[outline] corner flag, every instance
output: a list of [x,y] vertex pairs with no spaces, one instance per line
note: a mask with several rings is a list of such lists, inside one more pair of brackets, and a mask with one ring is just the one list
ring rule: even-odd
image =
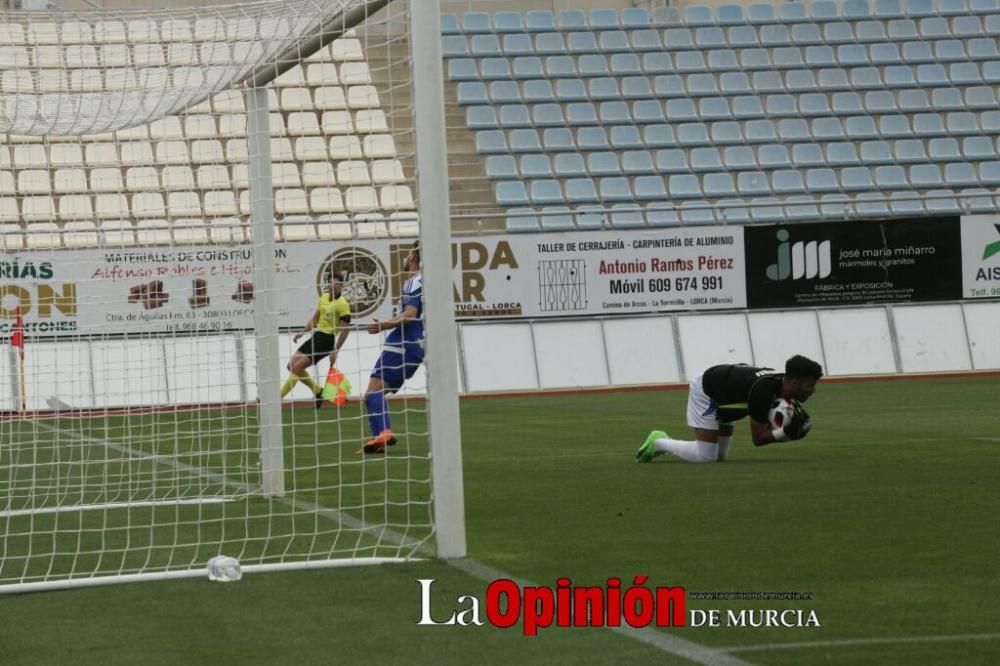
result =
[[352,388],[351,383],[343,373],[331,365],[326,379],[326,383],[321,393],[322,397],[338,406],[346,403],[348,394]]

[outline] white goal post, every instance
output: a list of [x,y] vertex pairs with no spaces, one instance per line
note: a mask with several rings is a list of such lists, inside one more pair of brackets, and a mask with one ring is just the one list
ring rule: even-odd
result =
[[[5,12],[0,20],[0,301],[0,345],[24,339],[0,358],[0,593],[204,575],[210,557],[235,556],[246,571],[355,565],[466,555],[442,73],[439,2],[421,0],[417,12],[404,0],[266,0],[225,6],[176,9]],[[379,422],[364,397],[386,336],[366,333],[368,322],[392,318],[406,277],[402,257],[420,239],[426,360],[385,408],[398,441],[383,454],[359,453]],[[293,376],[285,365],[308,336],[298,337],[334,277],[351,307],[351,319],[339,322],[336,357],[318,352],[307,375]]]

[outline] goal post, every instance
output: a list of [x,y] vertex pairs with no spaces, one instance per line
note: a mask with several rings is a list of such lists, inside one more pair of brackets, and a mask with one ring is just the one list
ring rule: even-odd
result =
[[[24,307],[25,354],[0,353],[0,593],[204,575],[208,560],[220,554],[237,558],[246,572],[358,565],[465,555],[464,511],[438,3],[374,0],[267,0],[219,7],[65,12],[9,12],[0,17],[0,342],[7,347],[18,309]],[[386,404],[398,442],[381,455],[359,452],[377,425],[364,394],[387,334],[368,334],[368,323],[393,317],[405,280],[402,259],[417,238],[421,242],[426,361]],[[304,374],[294,376],[287,366],[306,337],[324,292],[343,295],[351,307],[351,320],[334,321],[337,350],[318,351]],[[334,392],[317,396],[326,379],[334,377]]]

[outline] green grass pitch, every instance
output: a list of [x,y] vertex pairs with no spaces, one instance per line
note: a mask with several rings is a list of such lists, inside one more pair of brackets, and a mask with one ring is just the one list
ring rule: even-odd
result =
[[[808,406],[816,425],[806,441],[753,448],[744,422],[738,425],[728,462],[712,466],[682,463],[664,456],[647,465],[633,464],[633,453],[654,427],[687,439],[684,390],[464,400],[461,404],[469,558],[520,578],[551,586],[562,575],[581,585],[647,574],[650,585],[682,585],[689,591],[809,591],[812,601],[688,601],[688,609],[814,609],[821,628],[680,628],[663,631],[751,664],[995,664],[1000,653],[997,507],[1000,502],[1000,378],[822,384]],[[398,565],[248,575],[240,583],[224,585],[193,579],[0,597],[0,665],[53,664],[685,664],[691,661],[605,629],[550,628],[529,639],[516,628],[416,626],[421,607],[417,578],[435,578],[434,615],[448,615],[460,594],[485,598],[486,583],[442,562],[427,560]],[[297,451],[295,487],[344,485],[343,489],[309,493],[310,501],[344,510],[371,503],[385,509],[365,519],[420,525],[426,521],[426,485],[388,484],[384,498],[361,497],[356,475],[420,476],[427,471],[421,453],[422,416],[412,412],[406,429],[415,435],[384,461],[328,467],[309,464],[305,447]],[[300,438],[314,432],[348,441],[336,449],[318,455],[352,457],[360,422],[337,423],[326,410],[318,427],[310,410],[285,411]],[[204,525],[179,512],[185,538],[245,538],[255,557],[277,557],[250,534],[233,533],[212,509],[203,509]],[[358,548],[369,554],[397,554],[370,534],[352,533],[353,544],[340,543],[332,525],[319,525],[324,546]],[[195,447],[152,417],[137,438],[150,446]],[[227,451],[224,439],[202,443],[220,469],[240,469],[239,450]],[[280,534],[290,526],[264,516],[242,523]],[[59,524],[75,534],[87,519],[59,513]],[[8,564],[24,545],[8,539],[1,551]],[[259,499],[236,502],[243,516],[254,514]],[[279,543],[286,552],[313,547],[290,538]],[[418,542],[427,532],[417,526],[407,536]],[[143,557],[168,558],[169,554],[147,548]],[[182,556],[196,559],[204,554],[192,545]],[[336,471],[342,479],[315,478]],[[23,480],[8,475],[8,488]]]

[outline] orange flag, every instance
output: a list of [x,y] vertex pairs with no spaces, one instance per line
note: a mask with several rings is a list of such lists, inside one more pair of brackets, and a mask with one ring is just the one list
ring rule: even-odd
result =
[[335,405],[342,405],[346,403],[348,394],[352,388],[351,383],[343,373],[338,370],[335,366],[331,365],[327,375],[326,382],[321,395]]

